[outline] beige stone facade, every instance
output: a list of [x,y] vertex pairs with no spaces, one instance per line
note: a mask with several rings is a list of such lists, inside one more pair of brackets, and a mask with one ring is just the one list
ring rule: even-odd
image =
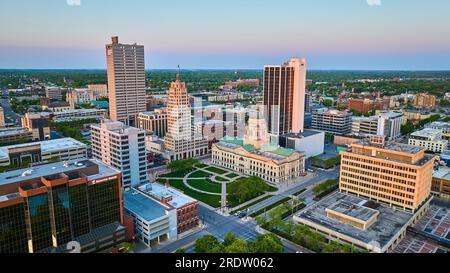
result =
[[436,159],[435,156],[425,155],[425,149],[418,147],[395,143],[385,144],[383,140],[379,142],[375,142],[373,137],[371,141],[365,140],[351,144],[352,151],[341,151],[341,162],[340,187],[341,192],[354,194],[409,211],[414,212],[425,202],[429,195],[431,187],[433,166]]

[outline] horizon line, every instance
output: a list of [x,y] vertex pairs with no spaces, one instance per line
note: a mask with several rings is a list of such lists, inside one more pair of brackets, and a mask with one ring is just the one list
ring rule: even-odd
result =
[[[446,69],[363,69],[329,68],[331,69],[323,68],[317,69],[309,69],[306,71],[350,71],[373,72],[450,72],[450,68]],[[51,70],[56,71],[106,71],[108,70],[105,68],[0,68],[0,71],[25,71],[29,70],[38,71],[47,71]],[[232,71],[246,70],[248,71],[252,70],[257,71],[261,71],[265,69],[261,68],[187,68],[183,68],[179,71]],[[150,69],[145,69],[145,71],[161,71],[165,70],[170,71],[177,71],[177,68],[154,68]]]

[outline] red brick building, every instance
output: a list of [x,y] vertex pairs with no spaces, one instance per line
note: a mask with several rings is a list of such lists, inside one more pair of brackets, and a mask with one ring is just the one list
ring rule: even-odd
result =
[[390,105],[390,99],[389,97],[385,97],[381,99],[356,99],[350,98],[348,102],[348,109],[350,110],[354,110],[363,113],[367,113],[376,110],[388,110]]

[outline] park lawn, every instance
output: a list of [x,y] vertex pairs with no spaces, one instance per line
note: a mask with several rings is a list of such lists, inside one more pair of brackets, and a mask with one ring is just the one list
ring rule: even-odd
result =
[[279,189],[266,183],[268,187],[267,192],[277,192],[278,190]]
[[215,180],[222,182],[229,182],[229,180],[220,176],[217,176],[216,175]]
[[222,175],[226,173],[228,173],[228,171],[221,169],[211,166],[212,167],[206,168],[206,170],[217,174]]
[[210,174],[201,170],[197,171],[196,171],[189,175],[189,178],[205,178],[210,176]]
[[209,180],[205,179],[188,179],[187,182],[189,185],[197,189],[208,192],[215,193],[221,193],[221,184],[215,183]]
[[[185,194],[197,200],[215,208],[219,207],[220,205],[221,197],[217,195],[212,195],[198,192],[187,187],[186,187],[181,179],[170,179],[170,186],[171,186],[181,191]],[[165,183],[164,179],[159,179],[158,182],[163,184]]]
[[208,165],[200,163],[201,164],[196,165],[197,168],[204,168],[208,166]]
[[226,175],[225,176],[232,179],[233,178],[235,178],[239,176],[239,174],[234,173],[230,173]]

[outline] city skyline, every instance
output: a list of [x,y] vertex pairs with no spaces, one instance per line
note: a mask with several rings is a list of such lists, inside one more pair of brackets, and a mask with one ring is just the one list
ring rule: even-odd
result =
[[450,29],[446,28],[450,19],[445,17],[450,3],[439,2],[431,5],[426,1],[378,1],[352,0],[343,4],[337,1],[322,0],[318,1],[215,1],[211,3],[199,0],[187,1],[116,1],[114,5],[106,6],[99,0],[19,1],[6,0],[1,2],[0,23],[0,69],[105,69],[104,43],[112,36],[117,35],[129,43],[143,44],[146,48],[146,69],[163,69],[174,68],[180,63],[184,69],[257,69],[266,64],[276,64],[281,59],[287,59],[293,56],[308,58],[311,70],[447,70],[450,66]]

